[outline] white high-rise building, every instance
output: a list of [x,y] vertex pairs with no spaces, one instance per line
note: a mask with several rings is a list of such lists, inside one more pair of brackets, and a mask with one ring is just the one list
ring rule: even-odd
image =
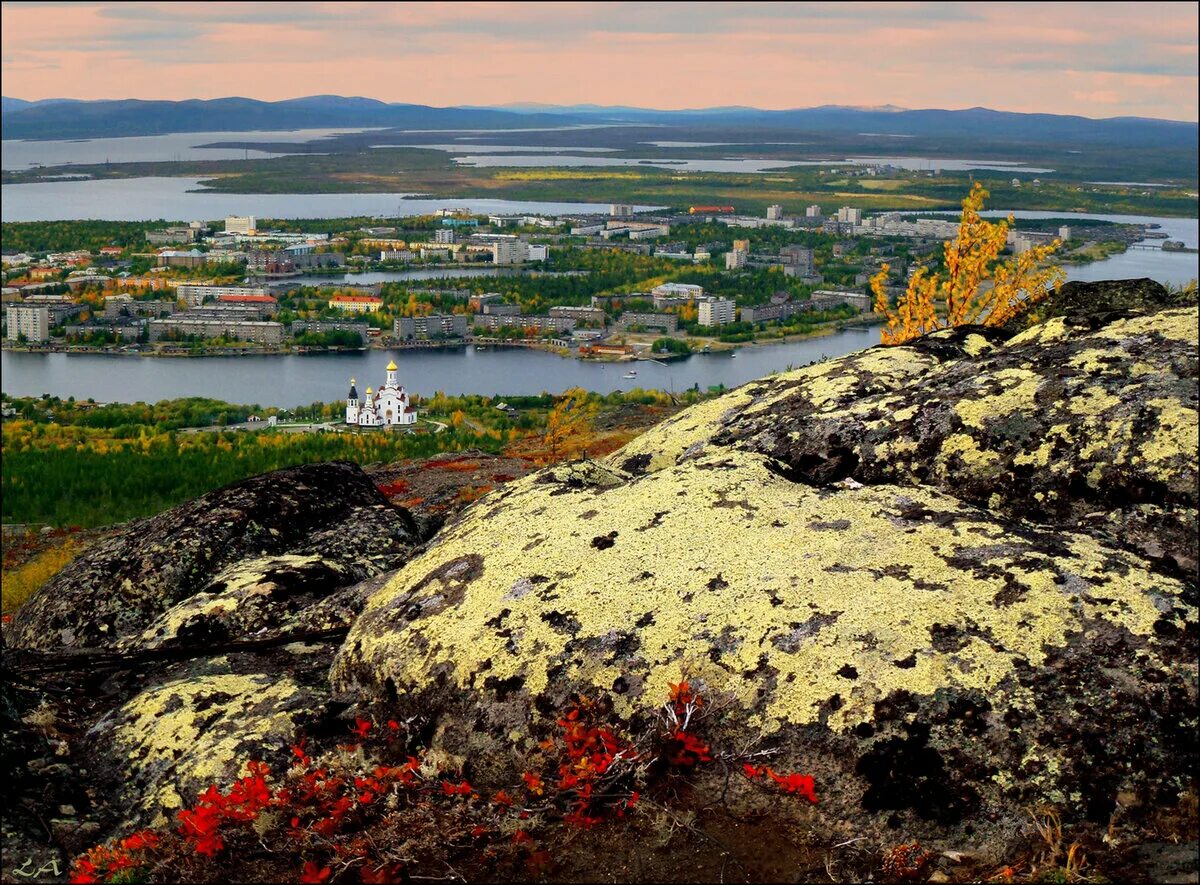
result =
[[733,323],[735,315],[735,304],[734,300],[710,297],[698,302],[698,321],[701,326],[716,327]]
[[819,204],[808,205],[806,209],[806,217],[811,218],[820,218],[822,214]]
[[9,307],[7,314],[7,325],[6,336],[8,340],[18,341],[22,336],[26,342],[44,342],[49,339],[50,317],[49,308],[44,306],[34,306],[14,304]]
[[528,245],[522,241],[506,242],[492,244],[493,260],[494,265],[510,265],[524,263],[528,258]]
[[856,225],[861,225],[862,221],[862,211],[860,208],[848,207],[843,207],[838,210],[837,217],[838,222]]
[[767,220],[778,220],[783,218],[783,207],[777,204],[767,207],[766,214]]
[[225,232],[228,233],[252,235],[256,233],[256,220],[254,216],[227,216],[225,220]]

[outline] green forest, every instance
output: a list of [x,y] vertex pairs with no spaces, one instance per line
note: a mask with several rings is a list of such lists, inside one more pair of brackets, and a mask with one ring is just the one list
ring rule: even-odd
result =
[[[539,441],[558,398],[548,394],[533,396],[449,396],[440,393],[418,401],[422,416],[443,426],[423,421],[415,432],[292,432],[264,424],[253,430],[232,428],[253,415],[264,418],[274,415],[282,422],[340,421],[342,403],[317,403],[285,411],[197,398],[146,403],[97,405],[52,397],[4,399],[5,408],[16,412],[4,419],[1,460],[3,522],[90,528],[151,515],[217,488],[257,474],[289,466],[320,461],[347,460],[366,466],[470,450],[498,453],[513,445]],[[638,390],[586,395],[599,413],[619,411],[621,407],[683,405],[708,395],[694,390],[673,398],[663,392]],[[501,401],[518,410],[515,416],[495,408]]]

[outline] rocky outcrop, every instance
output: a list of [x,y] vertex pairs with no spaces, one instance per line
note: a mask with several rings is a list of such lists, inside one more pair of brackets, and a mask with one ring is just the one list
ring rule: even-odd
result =
[[175,811],[191,804],[211,784],[227,784],[245,774],[244,763],[257,759],[285,760],[291,747],[325,715],[328,698],[320,677],[321,647],[295,643],[269,660],[250,655],[225,656],[182,664],[156,675],[149,685],[103,717],[84,736],[95,760],[91,778],[111,792],[127,824],[161,826],[173,823]]
[[[13,645],[34,649],[127,646],[148,629],[153,636],[183,626],[152,628],[169,610],[203,592],[193,605],[210,604],[206,613],[229,612],[232,596],[277,600],[284,597],[308,603],[401,565],[420,539],[414,522],[406,510],[392,506],[360,468],[350,463],[327,463],[290,468],[258,476],[210,493],[155,517],[132,522],[116,535],[89,548],[35,594],[16,615],[10,637]],[[201,629],[196,618],[190,628],[198,636],[229,636],[267,626],[261,619],[237,623],[238,616],[226,615],[222,625]],[[277,606],[268,620],[279,621]],[[271,561],[253,561],[265,557],[285,557]]]
[[755,383],[677,415],[602,462],[555,468],[516,481],[480,500],[369,601],[337,656],[333,683],[349,697],[374,698],[429,717],[438,746],[469,759],[481,778],[519,769],[542,724],[577,694],[610,696],[618,716],[641,722],[682,678],[722,703],[718,729],[727,746],[770,748],[779,764],[816,774],[824,820],[850,822],[857,832],[905,831],[1001,845],[1028,803],[1052,802],[1074,816],[1106,821],[1120,792],[1154,802],[1169,800],[1191,784],[1196,760],[1189,738],[1196,724],[1197,311],[1067,313],[1022,333],[962,328],[897,348],[876,348]]
[[1079,530],[1134,551],[1194,580],[1197,566],[1197,394],[1196,309],[1184,308],[1114,320],[1111,314],[1058,317],[1008,340],[994,330],[971,327],[936,333],[909,346],[872,350],[752,384],[704,406],[699,414],[685,412],[632,442],[613,461],[636,474],[727,448],[766,454],[794,481],[823,487],[847,477],[866,484],[892,483],[937,488],[998,515]]
[[[580,696],[600,699],[633,735],[650,732],[671,685],[685,680],[707,699],[704,739],[721,755],[687,787],[738,812],[767,812],[783,833],[798,823],[828,846],[865,836],[884,846],[919,838],[997,861],[1035,804],[1053,804],[1066,820],[1097,821],[1173,803],[1195,785],[1197,706],[1197,309],[1161,304],[1161,292],[1128,286],[1067,289],[1043,308],[1051,319],[1026,329],[963,328],[769,377],[682,412],[606,459],[561,465],[524,475],[475,454],[447,458],[376,477],[395,499],[428,505],[422,524],[449,523],[431,540],[351,464],[307,465],[242,482],[101,539],[18,612],[3,665],[24,674],[2,713],[18,727],[6,748],[36,747],[58,773],[53,795],[87,815],[87,838],[170,819],[210,783],[228,784],[251,758],[282,765],[301,736],[334,749],[346,736],[351,704],[395,721],[439,758],[460,760],[472,785],[501,788],[517,782],[560,712]],[[32,698],[27,658],[42,667],[64,645],[67,661],[105,649],[94,669],[72,674],[80,712],[59,731]],[[736,775],[741,754],[815,776],[818,806],[786,804]],[[33,809],[39,785],[24,774],[14,780]]]

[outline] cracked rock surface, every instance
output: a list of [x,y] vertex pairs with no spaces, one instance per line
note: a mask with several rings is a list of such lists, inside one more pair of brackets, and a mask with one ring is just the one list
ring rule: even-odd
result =
[[1196,714],[1197,310],[1184,308],[1083,313],[1071,310],[1022,332],[965,327],[895,348],[878,348],[764,379],[678,414],[603,461],[553,467],[511,483],[480,500],[369,600],[334,662],[333,686],[351,698],[375,698],[430,717],[438,746],[471,759],[481,777],[519,770],[539,728],[576,694],[610,696],[617,716],[642,723],[681,678],[725,705],[715,731],[731,745],[772,748],[781,767],[813,772],[822,791],[821,813],[867,831],[935,835],[996,844],[1017,829],[1023,805],[1048,801],[1090,820],[1107,820],[1119,791],[1169,803],[1193,781]]

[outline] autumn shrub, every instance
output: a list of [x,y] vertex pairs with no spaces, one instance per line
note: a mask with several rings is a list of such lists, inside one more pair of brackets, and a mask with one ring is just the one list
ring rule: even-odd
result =
[[270,859],[264,874],[312,884],[328,881],[399,882],[421,877],[422,865],[446,864],[449,854],[468,852],[515,878],[542,874],[555,863],[545,841],[557,827],[591,829],[638,812],[646,790],[691,776],[698,768],[717,761],[743,767],[746,779],[769,782],[775,790],[817,802],[811,776],[781,773],[751,763],[766,755],[716,751],[699,731],[711,709],[685,680],[673,686],[654,726],[636,738],[606,720],[612,703],[604,699],[579,698],[555,718],[552,732],[540,743],[519,783],[487,795],[447,765],[446,756],[412,747],[405,725],[391,719],[382,724],[357,717],[345,743],[314,756],[303,740],[292,748],[291,768],[278,776],[263,761],[247,761],[244,774],[225,790],[211,784],[190,807],[178,810],[175,829],[145,830],[91,849],[74,861],[71,882],[177,881],[219,881],[240,872],[239,859],[250,854]]
[[1065,272],[1056,265],[1041,266],[1061,245],[1059,239],[1044,245],[1036,245],[1005,261],[996,260],[1006,244],[1012,217],[996,223],[987,222],[979,215],[988,192],[978,181],[965,199],[957,239],[944,243],[946,274],[930,274],[923,268],[916,270],[893,311],[884,287],[890,268],[886,263],[871,280],[876,312],[885,316],[886,326],[881,332],[882,344],[900,344],[937,330],[975,323],[1000,327],[1047,297],[1052,289],[1065,279]]

